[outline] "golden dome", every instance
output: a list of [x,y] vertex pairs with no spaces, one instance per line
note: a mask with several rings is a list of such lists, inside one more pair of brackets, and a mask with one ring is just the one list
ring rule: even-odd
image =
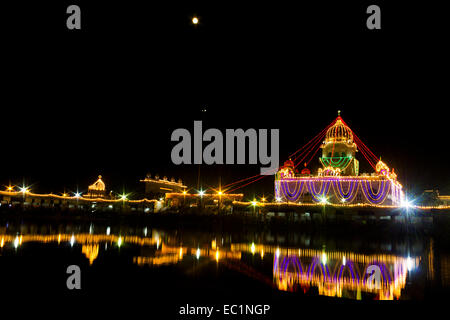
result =
[[101,180],[102,176],[100,174],[99,177],[97,181],[92,185],[91,184],[88,188],[88,190],[105,191],[105,185],[103,181]]
[[339,142],[352,143],[353,141],[353,135],[351,129],[343,123],[341,117],[339,116],[336,121],[334,125],[329,128],[326,134],[325,138],[325,142]]

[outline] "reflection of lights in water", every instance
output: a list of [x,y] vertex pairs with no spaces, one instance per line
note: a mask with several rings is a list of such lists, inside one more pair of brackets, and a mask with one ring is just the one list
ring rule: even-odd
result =
[[159,237],[158,239],[157,237],[157,244],[156,242],[157,246],[157,249],[159,249],[160,241]]
[[278,258],[280,254],[280,250],[278,247],[276,250],[276,257]]
[[264,256],[264,250],[261,250],[261,260]]
[[61,238],[61,234],[59,234],[58,237],[58,244],[60,244]]
[[17,248],[18,248],[19,244],[19,238],[17,235],[14,241],[14,247]]
[[322,264],[326,264],[327,262],[327,257],[324,251],[322,254],[322,258],[321,261],[322,259]]
[[182,259],[183,255],[183,250],[181,247],[179,250],[179,258]]
[[92,234],[93,232],[93,226],[91,223],[89,230],[89,234]]
[[347,257],[343,256],[342,263],[345,267],[346,264],[346,258]]
[[1,248],[3,248],[4,244],[4,238],[2,237],[0,245]]
[[412,261],[411,257],[408,256],[407,259],[406,264],[408,272],[409,270],[410,272],[413,268],[413,259]]
[[219,252],[219,250],[216,250],[215,258],[217,262],[219,259],[219,255],[220,257]]
[[256,250],[255,245],[253,242],[251,245],[251,250],[252,254],[254,254]]
[[144,236],[147,236],[147,233],[148,231],[146,226],[144,229]]
[[73,234],[72,235],[70,241],[71,246],[73,247],[73,246],[75,242],[75,238]]
[[196,253],[196,258],[199,259],[200,257],[200,250],[201,249],[197,248]]
[[122,243],[122,238],[123,237],[119,236],[117,244],[119,248],[121,247]]
[[106,235],[110,235],[110,227],[108,226],[106,230]]

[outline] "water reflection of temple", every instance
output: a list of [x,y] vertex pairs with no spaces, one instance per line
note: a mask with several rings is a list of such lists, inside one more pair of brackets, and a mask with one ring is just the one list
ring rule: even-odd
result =
[[[106,234],[81,233],[77,234],[66,233],[54,234],[29,234],[13,235],[0,232],[0,249],[17,248],[29,242],[66,244],[72,246],[77,245],[81,246],[81,252],[92,264],[100,258],[105,247],[118,248],[128,245],[141,247],[141,252],[135,253],[132,262],[140,266],[155,266],[175,264],[187,258],[195,260],[204,259],[214,261],[226,267],[269,283],[281,291],[301,291],[308,293],[312,288],[320,295],[356,299],[367,298],[386,300],[399,299],[403,294],[408,276],[416,269],[424,269],[428,280],[433,280],[436,276],[434,267],[436,263],[432,242],[421,256],[416,255],[406,256],[389,253],[375,254],[366,254],[349,251],[286,247],[248,243],[231,243],[221,246],[214,241],[197,246],[189,245],[181,245],[175,238],[165,238],[153,232],[151,236],[123,235],[109,234],[109,229]],[[272,274],[264,274],[249,263],[247,257],[256,257],[262,260],[273,259],[273,267]],[[438,257],[441,268],[439,277],[443,286],[450,285],[450,268],[448,256],[442,255]],[[380,271],[380,282],[370,281],[369,266],[376,266]]]

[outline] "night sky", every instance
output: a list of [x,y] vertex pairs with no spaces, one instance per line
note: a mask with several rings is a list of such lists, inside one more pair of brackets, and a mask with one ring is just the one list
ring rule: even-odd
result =
[[[178,127],[193,131],[193,120],[203,120],[203,129],[280,128],[280,161],[299,148],[335,119],[339,109],[344,120],[373,152],[394,169],[407,191],[420,194],[425,188],[438,188],[442,194],[450,194],[448,152],[449,64],[447,13],[437,4],[406,1],[374,2],[324,1],[294,6],[289,2],[249,3],[218,1],[205,3],[189,2],[145,5],[140,1],[74,1],[15,2],[2,5],[0,17],[2,39],[1,100],[2,147],[0,184],[33,184],[33,191],[59,193],[65,190],[85,189],[101,173],[108,188],[117,191],[141,191],[139,180],[148,173],[183,179],[189,186],[196,187],[199,167],[195,165],[171,165],[170,152],[175,143],[170,141],[171,132]],[[202,187],[215,186],[259,173],[259,165],[204,166],[200,168]],[[66,30],[66,9],[69,4],[80,4],[82,15],[82,31]],[[381,6],[382,30],[367,30],[365,10],[370,3]],[[244,190],[247,196],[273,194],[273,177],[267,177]],[[361,172],[373,171],[359,152]],[[315,172],[319,166],[318,158],[308,166]],[[196,15],[201,22],[195,27],[190,20]]]

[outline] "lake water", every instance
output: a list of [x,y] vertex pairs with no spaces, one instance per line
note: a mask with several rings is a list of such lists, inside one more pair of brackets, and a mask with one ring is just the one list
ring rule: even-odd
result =
[[[321,232],[253,232],[193,231],[174,229],[162,230],[149,225],[133,226],[86,223],[56,224],[36,224],[5,222],[0,227],[0,276],[3,292],[18,292],[22,295],[49,294],[53,296],[110,297],[139,297],[157,305],[170,305],[175,313],[179,306],[189,303],[221,303],[225,301],[251,301],[256,304],[274,304],[286,301],[308,301],[325,298],[335,300],[403,300],[422,301],[447,296],[450,285],[450,254],[433,237],[418,234],[397,236],[376,232],[362,235],[350,234],[337,236]],[[68,290],[66,283],[69,276],[66,271],[69,265],[78,265],[81,271],[81,290]]]

